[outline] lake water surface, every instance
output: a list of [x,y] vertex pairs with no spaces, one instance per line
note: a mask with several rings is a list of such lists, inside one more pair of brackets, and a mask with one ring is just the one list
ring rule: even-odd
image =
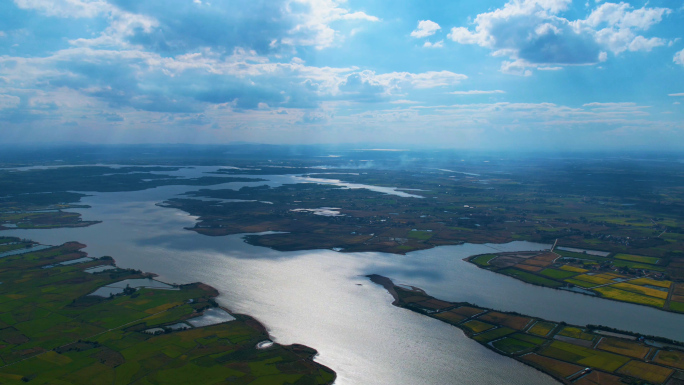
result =
[[[117,265],[157,273],[159,280],[170,283],[204,282],[220,290],[218,302],[233,311],[253,315],[268,328],[274,341],[283,344],[301,343],[319,350],[318,361],[336,371],[339,385],[490,384],[556,384],[553,379],[520,363],[492,352],[466,337],[455,327],[391,305],[392,298],[384,289],[369,282],[365,275],[375,273],[391,277],[395,282],[419,286],[438,298],[456,301],[466,301],[502,310],[512,310],[553,320],[582,324],[593,323],[683,340],[682,316],[644,307],[608,301],[563,291],[541,288],[480,269],[463,261],[464,256],[496,251],[547,249],[548,245],[515,242],[504,245],[470,245],[448,246],[411,253],[405,256],[381,253],[341,253],[330,250],[282,252],[245,244],[241,236],[208,237],[183,229],[194,226],[196,218],[178,210],[155,205],[185,192],[200,189],[195,186],[168,186],[138,192],[94,193],[82,201],[93,208],[73,210],[82,213],[84,220],[101,220],[100,224],[83,228],[40,230],[9,230],[2,233],[32,239],[45,244],[59,244],[72,240],[88,244],[86,251],[93,257],[109,255],[116,259]],[[270,182],[234,183],[201,188],[235,188],[268,184],[273,186],[307,181],[293,176],[258,176]],[[169,174],[195,177],[218,168],[197,167]],[[394,189],[376,188],[383,193],[396,193]]]

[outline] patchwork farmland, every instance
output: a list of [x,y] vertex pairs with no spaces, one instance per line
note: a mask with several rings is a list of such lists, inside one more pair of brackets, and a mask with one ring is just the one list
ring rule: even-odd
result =
[[657,341],[627,332],[609,330],[596,326],[580,326],[548,321],[515,313],[500,312],[466,303],[452,302],[438,307],[430,305],[435,299],[419,290],[394,285],[388,278],[372,275],[370,280],[384,286],[395,298],[395,305],[448,323],[460,329],[469,337],[492,350],[534,367],[564,383],[581,385],[656,384],[678,385],[684,381],[684,343],[673,341]]
[[589,250],[582,252],[568,251],[556,249],[552,251],[532,252],[513,252],[473,256],[465,259],[481,268],[518,279],[527,283],[620,301],[649,306],[668,311],[684,313],[684,283],[669,280],[658,258],[634,255],[602,253]]

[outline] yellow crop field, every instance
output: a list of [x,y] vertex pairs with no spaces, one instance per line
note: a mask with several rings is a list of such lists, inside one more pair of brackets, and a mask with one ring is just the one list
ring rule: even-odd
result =
[[635,285],[628,283],[619,283],[611,286],[619,289],[657,298],[666,299],[668,295],[668,292],[663,291],[646,287]]
[[664,281],[654,280],[650,278],[640,278],[633,280],[629,281],[629,283],[636,285],[648,285],[666,288],[670,288],[673,282],[669,281]]
[[557,325],[555,323],[540,321],[536,323],[528,330],[528,333],[544,337],[548,335]]
[[620,373],[634,377],[656,384],[661,384],[666,381],[671,374],[675,371],[675,370],[639,361],[632,360],[617,371]]
[[567,326],[561,330],[558,334],[559,335],[573,338],[586,340],[590,341],[594,339],[595,335],[589,333],[585,333],[582,329],[575,327]]
[[573,279],[581,280],[587,282],[593,283],[597,285],[601,285],[606,284],[613,282],[612,279],[608,279],[600,277],[601,276],[583,274],[575,277]]
[[461,325],[461,326],[466,328],[472,332],[474,333],[478,333],[494,328],[494,326],[490,324],[483,322],[475,320],[471,320]]
[[661,350],[657,354],[653,361],[654,362],[659,364],[668,366],[673,367],[684,370],[684,352],[676,351],[670,351]]
[[602,273],[600,274],[596,274],[595,277],[603,278],[605,279],[612,280],[616,278],[624,278],[624,276],[618,274],[610,273]]
[[602,351],[584,347],[561,341],[553,341],[551,345],[546,347],[540,354],[552,358],[588,367],[599,369],[608,372],[613,372],[628,362],[630,358],[612,353]]
[[650,297],[622,290],[615,288],[612,286],[607,286],[594,289],[593,290],[602,294],[603,297],[622,301],[640,304],[662,308],[664,306],[665,300],[653,297]]
[[649,348],[635,342],[621,339],[605,337],[601,341],[596,348],[607,351],[640,359],[643,359],[650,350]]
[[588,272],[588,270],[572,266],[566,265],[564,265],[559,268],[562,270],[569,271],[571,272],[584,273]]

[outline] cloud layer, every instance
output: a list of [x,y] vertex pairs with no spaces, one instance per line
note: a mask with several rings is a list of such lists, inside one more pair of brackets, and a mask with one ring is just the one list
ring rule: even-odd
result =
[[684,54],[681,27],[684,13],[656,6],[622,2],[589,1],[586,6],[570,0],[495,0],[492,8],[479,2],[444,3],[434,8],[424,3],[419,11],[394,4],[349,2],[340,0],[180,0],[172,2],[161,0],[11,0],[0,2],[0,123],[4,141],[51,140],[82,140],[98,142],[222,142],[238,140],[278,142],[395,141],[457,146],[532,143],[539,138],[564,143],[614,135],[637,144],[661,134],[676,143],[682,130],[682,107],[671,99],[682,91],[671,87],[684,82]]

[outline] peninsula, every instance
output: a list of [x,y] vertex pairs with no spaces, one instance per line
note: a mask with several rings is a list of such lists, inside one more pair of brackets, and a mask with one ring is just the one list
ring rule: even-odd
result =
[[419,288],[396,285],[391,279],[377,275],[370,275],[371,281],[386,288],[394,299],[393,305],[431,317],[459,328],[470,338],[496,352],[533,367],[553,377],[564,384],[590,385],[647,384],[681,385],[684,381],[684,343],[645,336],[594,325],[580,326],[546,320],[515,313],[497,311],[468,303],[450,302],[437,299],[429,295]]
[[[199,383],[324,385],[332,383],[336,377],[333,371],[313,361],[316,350],[300,345],[284,346],[271,342],[266,329],[256,320],[246,315],[232,314],[215,302],[218,291],[202,283],[175,286],[154,280],[152,274],[117,267],[111,257],[92,258],[80,250],[86,246],[73,241],[59,246],[0,257],[0,383],[61,384],[178,384]],[[0,239],[0,247],[21,242],[16,238],[5,237]]]

